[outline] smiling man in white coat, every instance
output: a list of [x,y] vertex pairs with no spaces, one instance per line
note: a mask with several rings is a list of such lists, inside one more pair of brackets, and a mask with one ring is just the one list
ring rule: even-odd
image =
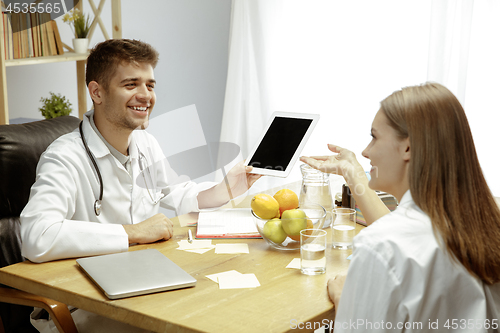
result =
[[37,169],[36,180],[31,190],[30,199],[21,215],[22,255],[34,262],[44,262],[58,259],[99,255],[127,251],[130,244],[139,243],[148,243],[171,238],[173,234],[173,224],[164,214],[158,214],[160,204],[181,214],[221,206],[231,198],[243,194],[260,176],[249,173],[251,168],[239,163],[229,171],[225,180],[220,183],[201,183],[185,182],[172,185],[172,180],[177,177],[168,164],[156,139],[145,131],[156,101],[154,69],[158,60],[158,52],[149,45],[138,40],[107,40],[97,45],[91,52],[87,62],[86,81],[89,93],[93,101],[94,109],[84,115],[80,128],[54,141],[41,156]]

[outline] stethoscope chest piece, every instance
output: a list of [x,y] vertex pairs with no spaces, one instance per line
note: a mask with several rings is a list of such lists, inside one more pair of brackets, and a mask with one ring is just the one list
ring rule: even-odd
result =
[[96,200],[94,204],[94,209],[96,216],[99,216],[101,211],[101,200]]

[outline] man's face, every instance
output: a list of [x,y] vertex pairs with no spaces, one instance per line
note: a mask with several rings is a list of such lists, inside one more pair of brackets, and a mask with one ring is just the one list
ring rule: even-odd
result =
[[151,65],[143,63],[118,64],[114,75],[109,82],[108,88],[101,91],[102,103],[100,106],[105,120],[110,125],[120,130],[128,130],[132,131],[138,128],[146,128],[148,124],[149,118],[154,106],[156,97],[154,90],[155,85],[154,72]]

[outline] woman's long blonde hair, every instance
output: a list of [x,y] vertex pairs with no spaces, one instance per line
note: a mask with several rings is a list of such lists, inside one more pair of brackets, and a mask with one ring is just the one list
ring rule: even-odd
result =
[[430,217],[435,233],[441,237],[447,250],[472,274],[488,284],[500,283],[500,211],[482,173],[476,152],[471,131],[463,108],[455,96],[444,86],[434,83],[428,83],[423,85],[404,88],[394,93],[381,102],[381,109],[389,119],[389,123],[397,132],[401,138],[409,138],[411,155],[409,167],[409,176],[410,190],[415,203]]

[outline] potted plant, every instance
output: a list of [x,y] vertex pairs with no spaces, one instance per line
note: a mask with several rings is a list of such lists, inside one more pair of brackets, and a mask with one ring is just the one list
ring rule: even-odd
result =
[[63,16],[63,21],[69,24],[75,36],[73,40],[73,45],[75,53],[85,53],[88,51],[88,47],[89,41],[87,37],[89,33],[91,25],[90,16],[82,14],[78,8],[74,8]]
[[49,119],[61,116],[69,115],[72,111],[71,104],[65,97],[58,94],[57,95],[51,92],[50,93],[51,97],[47,98],[42,97],[40,101],[44,104],[39,109],[43,116],[47,119]]

